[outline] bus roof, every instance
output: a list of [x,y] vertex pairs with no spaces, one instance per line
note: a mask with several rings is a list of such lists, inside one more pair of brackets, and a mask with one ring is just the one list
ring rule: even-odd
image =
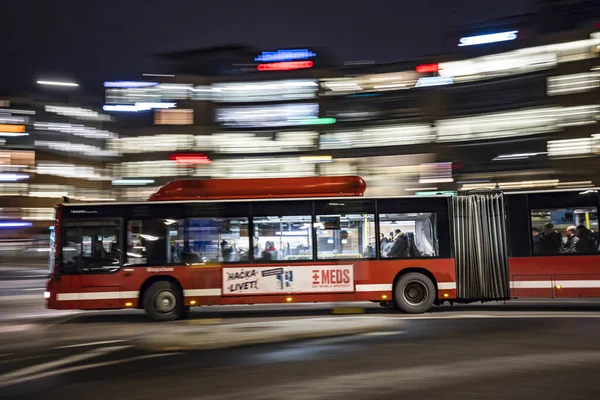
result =
[[213,200],[254,199],[297,198],[328,197],[362,197],[366,188],[366,182],[359,176],[335,176],[332,177],[267,178],[239,179],[192,179],[174,180],[161,187],[149,197],[148,201]]

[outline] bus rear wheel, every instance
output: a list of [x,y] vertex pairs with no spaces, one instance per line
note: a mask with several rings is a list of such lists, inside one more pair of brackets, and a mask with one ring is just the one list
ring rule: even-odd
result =
[[416,314],[428,311],[432,306],[436,299],[436,293],[434,283],[425,275],[420,273],[412,272],[399,277],[394,287],[394,301],[397,308],[406,313]]
[[172,321],[181,317],[184,311],[184,304],[182,292],[175,284],[167,281],[159,281],[154,283],[149,287],[144,295],[143,303],[145,311],[149,318],[155,321]]

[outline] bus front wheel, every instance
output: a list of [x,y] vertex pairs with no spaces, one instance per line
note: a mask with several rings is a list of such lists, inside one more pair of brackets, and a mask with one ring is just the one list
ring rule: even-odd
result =
[[175,284],[167,281],[159,281],[154,283],[149,287],[144,295],[143,303],[146,314],[154,321],[172,321],[180,318],[184,311],[184,304],[182,292]]
[[411,272],[400,277],[397,281],[394,287],[394,301],[397,307],[403,312],[412,314],[423,313],[429,310],[436,300],[436,294],[435,287],[430,278],[423,274],[415,272]]

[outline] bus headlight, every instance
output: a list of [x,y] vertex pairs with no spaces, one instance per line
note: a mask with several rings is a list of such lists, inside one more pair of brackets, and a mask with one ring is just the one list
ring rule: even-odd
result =
[[44,291],[44,299],[49,299],[50,297],[50,292],[48,291]]

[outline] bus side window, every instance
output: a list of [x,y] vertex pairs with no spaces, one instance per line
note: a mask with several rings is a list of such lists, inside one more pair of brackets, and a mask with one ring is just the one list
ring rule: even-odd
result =
[[437,232],[437,213],[430,213],[420,212],[418,213],[391,213],[379,215],[379,224],[380,238],[379,243],[382,258],[406,258],[437,257],[439,254]]
[[255,260],[264,261],[286,260],[290,261],[295,260],[313,260],[312,251],[312,218],[309,214],[303,216],[257,216],[253,217],[254,234],[253,253]]
[[179,264],[183,263],[184,229],[184,221],[180,220],[160,218],[151,218],[153,219],[133,220],[127,222],[127,248],[126,253],[127,265],[160,265]]
[[375,231],[374,214],[342,214],[338,215],[316,215],[318,259],[327,259],[362,258],[370,259],[376,257],[375,244]]
[[243,262],[249,260],[249,251],[248,218],[190,218],[186,220],[186,231],[182,254],[182,261],[189,264],[208,262],[219,262],[226,263]]
[[567,207],[560,208],[531,209],[531,222],[532,230],[531,235],[533,254],[537,256],[565,254],[594,254],[599,252],[599,239],[598,211],[596,207]]

